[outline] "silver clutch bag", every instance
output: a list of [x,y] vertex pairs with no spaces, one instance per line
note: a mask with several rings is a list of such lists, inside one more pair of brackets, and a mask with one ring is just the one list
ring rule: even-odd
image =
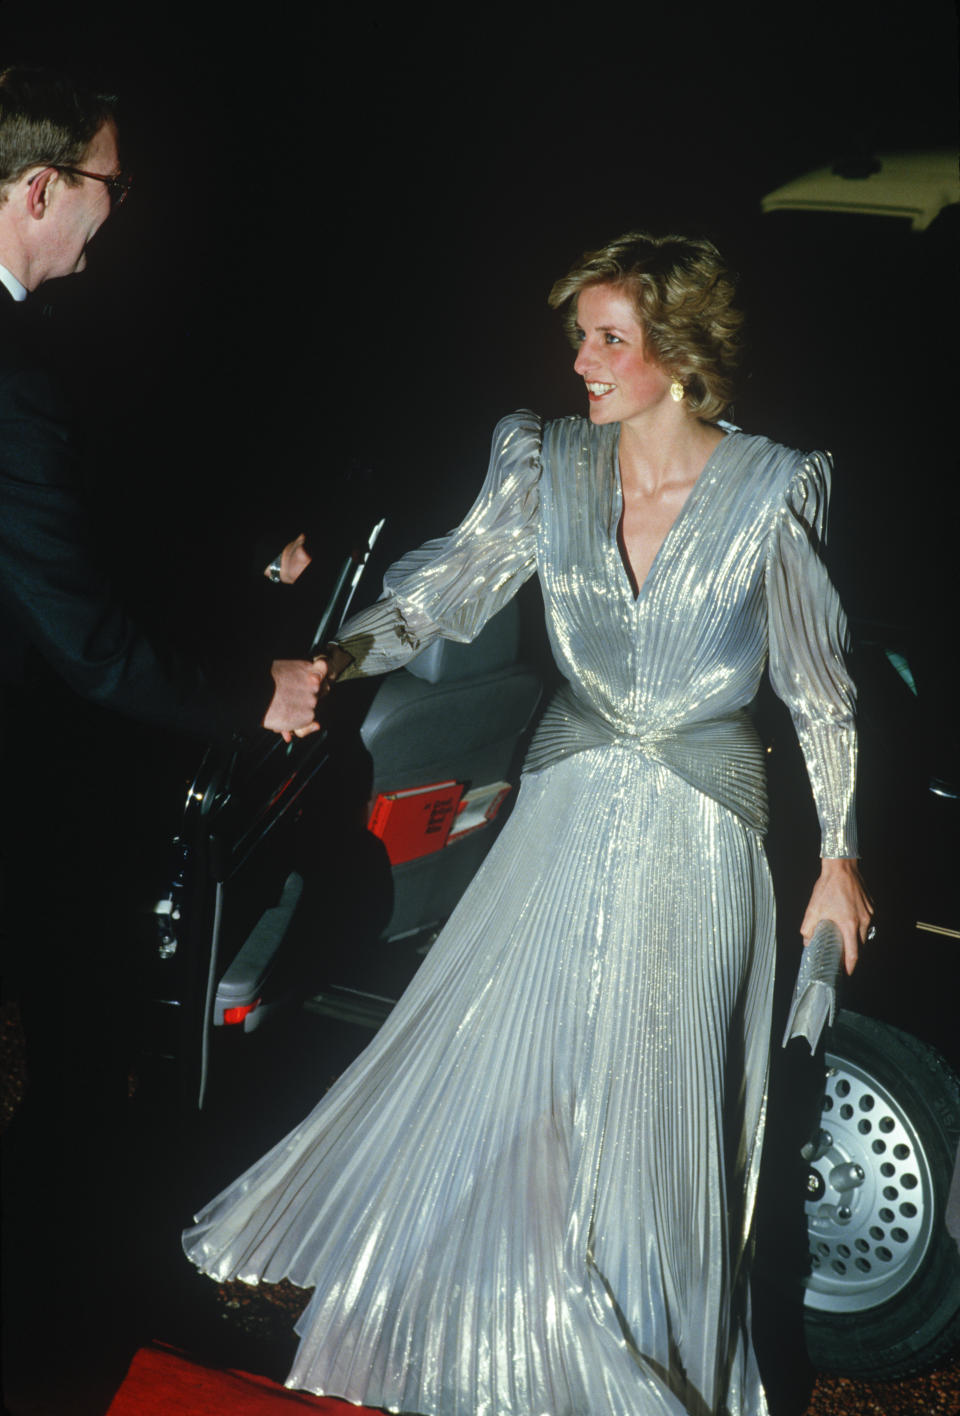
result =
[[804,947],[783,1040],[784,1048],[793,1038],[802,1037],[809,1043],[811,1054],[815,1052],[824,1027],[833,1025],[836,1012],[838,994],[843,975],[843,943],[839,929],[832,920],[824,919],[816,928],[809,944]]

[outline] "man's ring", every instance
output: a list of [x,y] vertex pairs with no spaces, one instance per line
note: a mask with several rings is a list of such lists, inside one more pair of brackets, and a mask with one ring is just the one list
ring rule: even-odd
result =
[[875,939],[877,932],[876,926],[872,924],[868,927],[865,938],[869,942]]

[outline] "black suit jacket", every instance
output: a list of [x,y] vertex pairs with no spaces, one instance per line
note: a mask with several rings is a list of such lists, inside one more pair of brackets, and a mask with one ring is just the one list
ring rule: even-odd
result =
[[215,673],[162,650],[131,618],[99,552],[82,489],[81,467],[65,399],[40,360],[25,327],[27,313],[0,284],[0,660],[0,675],[6,683],[22,681],[29,653],[38,652],[58,677],[85,699],[138,720],[208,737],[253,730],[260,722],[273,692],[268,664],[253,665],[244,683],[218,681]]

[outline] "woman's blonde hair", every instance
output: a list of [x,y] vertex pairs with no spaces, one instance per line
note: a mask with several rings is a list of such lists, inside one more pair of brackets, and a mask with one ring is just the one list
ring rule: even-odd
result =
[[720,417],[732,401],[734,376],[740,355],[741,311],[734,306],[735,284],[715,246],[708,240],[671,235],[659,237],[633,231],[584,256],[549,292],[549,304],[563,313],[564,324],[572,343],[576,346],[576,298],[584,288],[605,283],[627,291],[633,301],[648,355],[668,374],[683,383],[687,408],[707,423]]

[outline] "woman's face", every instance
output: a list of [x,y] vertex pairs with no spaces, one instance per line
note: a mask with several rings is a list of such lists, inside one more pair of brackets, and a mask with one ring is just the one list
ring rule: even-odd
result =
[[593,423],[629,422],[669,398],[670,376],[645,356],[643,331],[628,292],[614,285],[601,284],[586,287],[577,299],[577,335],[580,347],[573,368],[584,379],[588,394],[590,418]]

